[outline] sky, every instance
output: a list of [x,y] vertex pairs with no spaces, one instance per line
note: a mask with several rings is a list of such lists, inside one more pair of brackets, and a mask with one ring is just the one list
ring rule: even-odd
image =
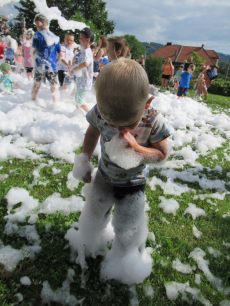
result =
[[[129,0],[108,0],[106,6],[108,13],[108,19],[115,21],[116,25],[115,30],[113,34],[118,36],[128,34],[135,35],[138,40],[142,42],[155,42],[163,44],[170,42],[177,44],[188,46],[200,46],[204,44],[206,49],[211,49],[226,54],[230,54],[230,41],[229,37],[230,23],[230,0],[164,0],[137,0],[133,1]],[[13,14],[15,17],[18,11],[13,8],[12,2],[0,8],[0,14],[6,15]],[[4,1],[11,2],[9,0]]]

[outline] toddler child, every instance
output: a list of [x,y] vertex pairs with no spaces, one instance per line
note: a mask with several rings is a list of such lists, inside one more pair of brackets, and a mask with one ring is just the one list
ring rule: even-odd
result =
[[76,106],[78,108],[80,108],[87,112],[89,111],[89,107],[87,105],[85,101],[87,92],[91,90],[92,86],[93,78],[93,55],[90,46],[94,41],[95,35],[93,31],[89,28],[85,28],[80,31],[80,36],[79,40],[80,44],[84,49],[79,57],[78,64],[77,66],[74,66],[70,72],[71,77],[72,76],[76,73],[74,72],[80,71],[82,72],[81,76],[77,76],[76,79],[77,92],[75,96]]
[[179,69],[176,73],[174,79],[175,85],[174,83],[173,94],[174,94],[177,88],[177,81],[179,77],[180,77],[184,70],[184,66],[182,63],[179,67]]
[[61,46],[59,40],[60,39],[49,30],[49,22],[45,15],[41,14],[37,14],[34,19],[38,32],[36,32],[33,38],[32,47],[34,48],[33,55],[35,56],[34,67],[34,82],[32,90],[32,100],[36,100],[39,90],[41,86],[41,82],[45,83],[46,78],[50,84],[50,88],[53,98],[54,103],[59,101],[59,93],[57,83],[57,54],[61,57],[63,57],[63,53],[61,51]]
[[61,50],[64,56],[65,57],[61,59],[60,64],[59,62],[57,66],[58,72],[58,77],[61,88],[59,89],[65,89],[67,88],[67,84],[64,84],[64,82],[68,68],[68,66],[72,64],[72,60],[74,56],[74,54],[72,48],[72,47],[74,43],[74,34],[70,33],[66,33],[64,39],[64,43],[61,47]]
[[13,77],[11,75],[11,66],[9,64],[5,63],[4,63],[0,65],[0,70],[3,74],[3,75],[0,79],[0,92],[12,92],[12,84],[13,84],[18,88],[20,88],[20,86],[15,82]]
[[101,71],[105,65],[107,65],[110,61],[105,57],[104,57],[100,59],[99,62],[99,70]]
[[7,47],[4,48],[5,56],[6,56],[5,60],[5,64],[6,63],[12,66],[15,66],[15,57],[16,49],[15,51],[12,47],[11,38],[8,36],[6,39],[6,43]]
[[33,72],[32,74],[34,63],[33,65],[33,60],[31,51],[32,45],[32,41],[33,35],[34,33],[32,29],[28,29],[25,33],[25,40],[23,40],[22,49],[22,55],[24,59],[24,65],[27,75],[28,80],[31,81],[33,80]]
[[126,40],[122,37],[110,37],[112,38],[108,38],[106,54],[108,56],[108,60],[111,61],[117,60],[118,58],[122,57],[126,57],[126,56],[128,49],[128,44]]
[[17,53],[16,51],[15,56],[15,64],[17,68],[17,70],[16,71],[20,73],[21,73],[25,70],[22,68],[23,64],[22,50],[22,46],[20,40],[18,43]]
[[189,90],[189,83],[192,77],[196,67],[195,66],[194,64],[190,64],[186,71],[183,72],[179,77],[177,81],[177,85],[178,89],[177,93],[178,99],[180,99],[182,95],[183,93],[186,98]]
[[[95,85],[97,104],[88,113],[86,117],[89,123],[88,129],[85,135],[83,147],[83,154],[75,157],[73,172],[74,177],[90,184],[85,186],[86,201],[79,220],[79,229],[74,244],[74,251],[78,253],[77,262],[84,268],[86,264],[84,256],[106,255],[101,271],[101,278],[105,280],[116,280],[126,284],[141,283],[152,271],[151,258],[145,249],[145,244],[148,233],[144,210],[145,202],[145,186],[149,171],[148,163],[158,162],[166,159],[168,152],[168,138],[171,134],[160,112],[150,106],[153,97],[149,98],[149,84],[148,77],[144,69],[136,62],[125,58],[121,58],[106,65],[98,75]],[[105,145],[115,136],[122,138],[125,146],[130,148],[145,159],[139,165],[129,169],[125,169],[112,162],[105,150]],[[90,160],[100,136],[101,152],[101,157],[95,178],[91,179],[93,169]],[[107,226],[111,215],[113,204],[116,204],[113,216],[113,225],[115,234],[111,250],[108,250],[106,240]]]

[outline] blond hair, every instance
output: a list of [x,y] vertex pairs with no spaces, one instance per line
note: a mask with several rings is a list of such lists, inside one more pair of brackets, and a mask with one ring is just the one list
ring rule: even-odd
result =
[[98,108],[103,118],[109,123],[124,126],[131,123],[132,119],[134,123],[139,118],[144,110],[144,107],[148,99],[149,93],[149,82],[148,77],[144,69],[136,62],[125,58],[120,58],[117,60],[112,62],[105,66],[96,79],[95,88]]
[[189,67],[193,72],[195,71],[196,67],[194,64],[190,64]]

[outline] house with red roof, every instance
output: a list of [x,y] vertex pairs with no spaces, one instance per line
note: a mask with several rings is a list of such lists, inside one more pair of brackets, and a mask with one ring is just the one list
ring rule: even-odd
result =
[[192,52],[196,52],[203,60],[206,60],[206,64],[210,65],[211,67],[218,66],[218,61],[220,57],[218,55],[214,50],[206,50],[205,51],[203,43],[201,47],[197,47],[183,46],[174,45],[173,46],[171,42],[168,42],[165,46],[151,54],[152,56],[156,56],[161,57],[164,59],[169,58],[171,58],[173,65],[178,67],[179,65],[184,63],[184,60],[190,59],[192,56]]

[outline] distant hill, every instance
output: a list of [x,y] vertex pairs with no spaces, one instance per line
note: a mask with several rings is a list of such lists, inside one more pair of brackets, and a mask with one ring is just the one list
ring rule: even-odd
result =
[[[149,43],[145,42],[142,42],[142,44],[145,48],[147,46],[146,54],[147,56],[153,53],[163,47],[165,45],[153,42]],[[228,63],[230,58],[230,55],[217,52],[216,52],[220,57],[219,62],[223,62]]]

